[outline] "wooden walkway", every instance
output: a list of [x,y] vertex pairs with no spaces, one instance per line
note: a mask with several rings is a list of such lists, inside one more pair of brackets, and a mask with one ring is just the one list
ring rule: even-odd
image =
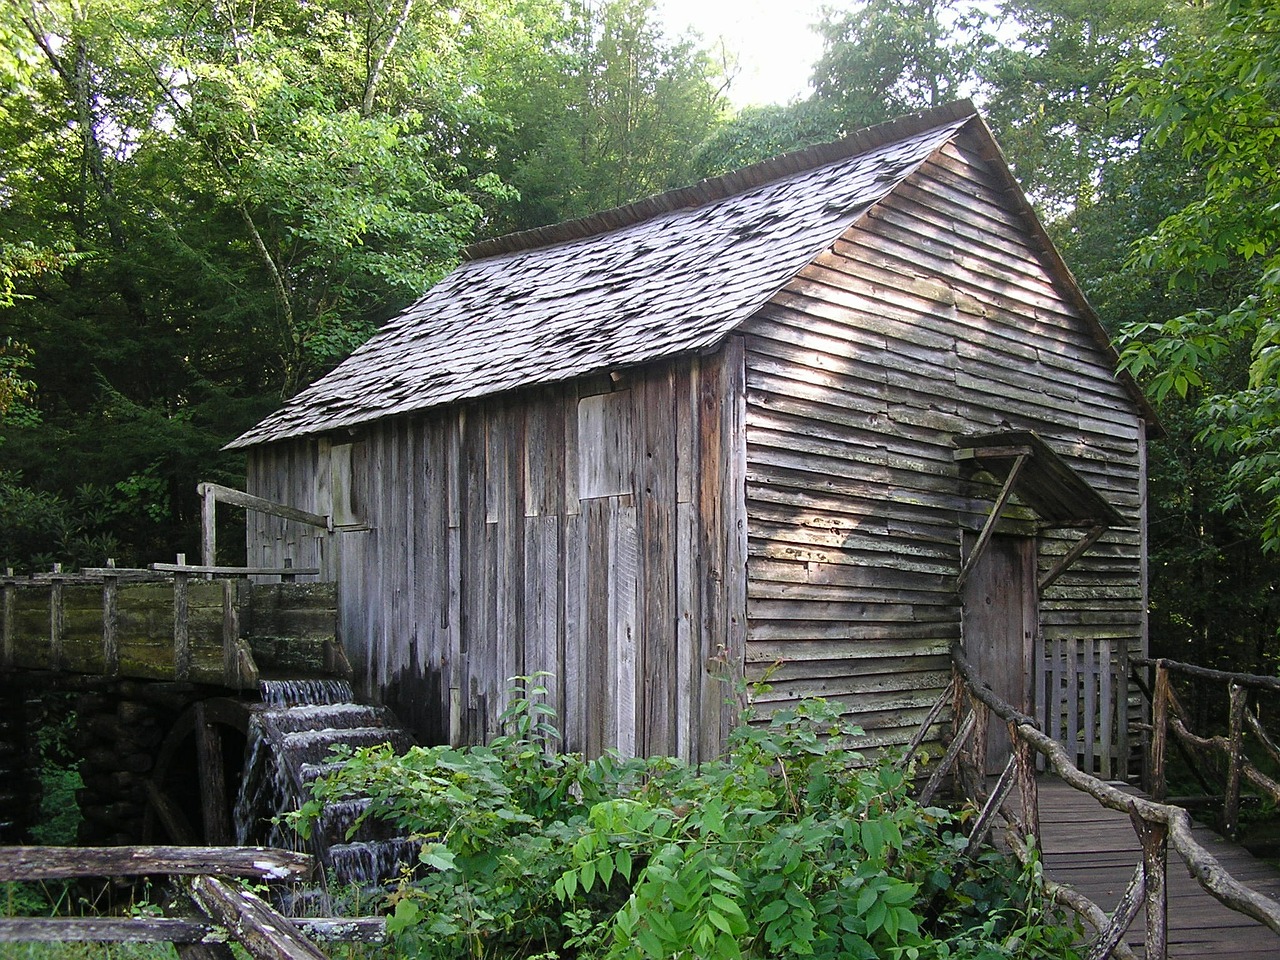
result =
[[[1110,913],[1122,895],[1142,855],[1134,830],[1127,815],[1101,807],[1094,799],[1071,788],[1056,777],[1039,779],[1039,802],[1044,866],[1050,878],[1072,886]],[[1168,873],[1169,957],[1174,958],[1231,958],[1235,960],[1274,960],[1280,956],[1280,936],[1261,924],[1218,903],[1191,878],[1181,858],[1171,850]],[[1273,898],[1280,899],[1280,871],[1204,827],[1196,826],[1196,838],[1239,881]],[[1140,912],[1124,939],[1141,956],[1145,935],[1145,918]]]

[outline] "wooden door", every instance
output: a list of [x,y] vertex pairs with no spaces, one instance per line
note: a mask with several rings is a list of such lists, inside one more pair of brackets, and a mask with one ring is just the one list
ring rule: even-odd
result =
[[[1034,649],[1038,618],[1035,538],[994,535],[962,589],[962,630],[966,655],[979,678],[989,684],[997,696],[1026,714],[1034,715],[1032,673],[1035,662]],[[1005,722],[993,717],[988,731],[987,762],[988,772],[998,773],[1008,760],[1010,745]],[[966,534],[966,556],[977,537]]]

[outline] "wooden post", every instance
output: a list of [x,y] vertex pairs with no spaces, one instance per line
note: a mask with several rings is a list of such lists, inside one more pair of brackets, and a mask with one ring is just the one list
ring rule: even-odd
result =
[[195,726],[197,763],[202,805],[202,813],[204,825],[204,841],[211,845],[229,845],[233,842],[230,813],[227,802],[222,743],[216,727],[207,722],[203,703],[197,703],[195,709]]
[[[119,675],[118,601],[119,587],[119,576],[105,575],[103,583],[103,668],[105,676],[114,677]],[[108,558],[107,565],[110,570],[115,568],[115,559]]]
[[1168,705],[1170,689],[1169,671],[1162,659],[1156,662],[1156,675],[1153,690],[1151,743],[1151,793],[1154,800],[1162,802],[1166,795],[1166,773],[1165,768],[1168,737]]
[[1025,837],[1033,837],[1037,848],[1041,850],[1041,836],[1038,812],[1038,790],[1035,772],[1035,759],[1037,755],[1028,742],[1018,735],[1017,724],[1009,723],[1010,737],[1017,763],[1017,779],[1021,801],[1021,828]]
[[1229,745],[1228,770],[1223,819],[1223,833],[1234,840],[1238,832],[1242,771],[1244,763],[1243,743],[1247,689],[1238,684],[1232,682],[1229,686]]
[[[174,657],[175,679],[182,681],[189,679],[192,659],[189,636],[189,599],[188,594],[189,574],[175,571],[174,578]],[[179,567],[186,564],[185,554],[179,554],[177,560]]]
[[987,771],[986,766],[991,715],[989,707],[980,700],[973,698],[971,702],[976,721],[975,729],[971,752],[973,781],[968,790],[975,801],[985,795]]
[[[281,583],[291,583],[295,581],[295,575],[292,573],[283,573],[281,576]],[[291,570],[293,566],[293,562],[291,558],[283,558],[283,565],[286,570]]]
[[53,571],[54,575],[51,586],[50,597],[50,668],[56,670],[62,669],[64,659],[63,642],[65,632],[65,611],[63,599],[62,563],[55,563]]
[[222,657],[224,682],[230,687],[238,689],[241,681],[239,652],[240,622],[238,599],[238,580],[226,579],[223,582],[223,612]]
[[1145,892],[1146,924],[1145,957],[1149,960],[1167,960],[1167,859],[1168,825],[1162,822],[1144,820],[1132,809],[1131,814],[1142,845]]
[[14,607],[16,587],[12,581],[13,573],[12,567],[6,569],[6,577],[3,584],[3,612],[2,631],[3,643],[0,662],[5,668],[11,668],[14,662],[15,652],[15,611]]
[[[202,566],[216,566],[216,507],[217,501],[214,488],[210,484],[202,483],[198,485],[198,492],[201,498],[201,548]],[[212,579],[214,574],[206,574],[207,579]]]

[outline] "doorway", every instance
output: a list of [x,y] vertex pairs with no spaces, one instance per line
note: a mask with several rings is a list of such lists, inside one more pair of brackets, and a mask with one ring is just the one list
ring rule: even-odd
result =
[[[978,679],[987,683],[998,697],[1025,714],[1034,715],[1032,678],[1038,622],[1038,594],[1036,582],[1036,540],[1032,537],[993,534],[961,590],[963,645]],[[1008,761],[1011,746],[1005,722],[992,715],[987,733],[987,773],[999,773]],[[964,533],[964,552],[967,557],[977,542],[977,534]]]

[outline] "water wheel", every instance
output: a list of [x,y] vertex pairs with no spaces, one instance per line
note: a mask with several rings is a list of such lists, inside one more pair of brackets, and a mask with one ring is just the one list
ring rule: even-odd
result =
[[194,703],[179,716],[160,745],[147,787],[147,802],[142,831],[143,842],[169,842],[183,844],[232,845],[235,841],[233,812],[242,773],[250,716],[250,704],[230,697],[216,697]]

